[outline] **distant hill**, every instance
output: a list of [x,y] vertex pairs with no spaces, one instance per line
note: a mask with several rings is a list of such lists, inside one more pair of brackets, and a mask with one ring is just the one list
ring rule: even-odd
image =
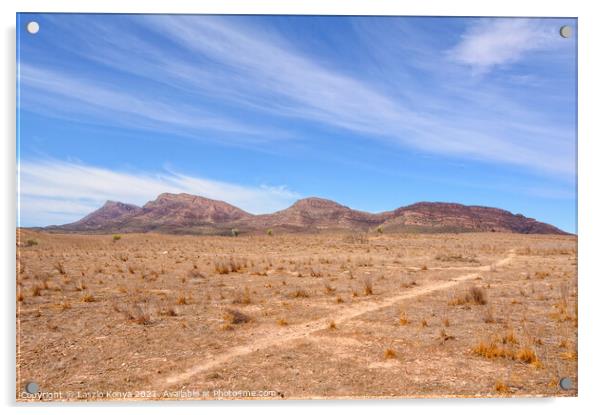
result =
[[317,232],[326,230],[347,231],[369,231],[380,227],[386,232],[406,232],[429,233],[454,232],[505,232],[529,234],[567,234],[561,230],[551,225],[497,208],[478,206],[468,206],[454,203],[422,202],[376,214],[355,210],[330,200],[313,197],[299,200],[286,209],[269,214],[254,215],[227,203],[194,195],[165,193],[141,207],[120,202],[108,201],[100,208],[78,221],[69,224],[44,228],[49,231],[62,232],[97,233],[156,232],[194,234],[230,234],[232,229],[236,229],[241,233],[264,233],[269,229],[281,232]]

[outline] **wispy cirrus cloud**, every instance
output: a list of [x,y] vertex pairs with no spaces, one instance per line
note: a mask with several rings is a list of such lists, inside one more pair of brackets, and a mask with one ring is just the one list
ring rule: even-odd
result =
[[[551,43],[548,27],[535,20],[519,19],[488,19],[471,26],[444,60],[435,53],[421,55],[423,67],[432,71],[444,68],[449,77],[422,72],[423,79],[430,79],[430,86],[419,88],[407,82],[396,90],[383,89],[381,80],[361,77],[322,58],[318,59],[299,50],[294,43],[274,30],[266,31],[237,19],[212,16],[131,16],[117,22],[97,16],[93,19],[75,22],[69,31],[81,30],[78,36],[66,41],[73,52],[112,69],[184,93],[187,99],[164,96],[156,89],[145,90],[122,83],[124,89],[117,92],[99,88],[97,80],[82,75],[77,81],[61,78],[62,72],[46,68],[37,73],[24,66],[32,75],[23,77],[24,84],[38,90],[39,94],[24,105],[38,111],[57,112],[57,100],[67,102],[63,112],[72,114],[82,111],[136,128],[161,128],[194,136],[197,131],[218,131],[235,134],[223,143],[248,139],[268,142],[274,138],[274,125],[292,119],[305,121],[313,126],[350,132],[358,138],[444,155],[519,166],[524,169],[565,177],[575,174],[574,159],[566,155],[574,152],[574,130],[535,108],[518,102],[513,91],[465,81],[461,70],[465,64],[482,73],[501,65],[512,63],[534,50],[546,50]],[[52,84],[39,79],[56,79]],[[408,71],[400,64],[398,72]],[[153,43],[149,38],[162,39]]]
[[511,64],[520,60],[530,53],[543,50],[554,49],[561,40],[558,34],[558,28],[545,24],[545,20],[537,19],[509,18],[497,18],[493,19],[480,19],[474,24],[461,36],[461,40],[455,47],[448,51],[449,57],[456,62],[472,67],[475,72],[482,73],[489,71],[498,66]]
[[130,172],[55,160],[24,160],[19,163],[20,191],[20,225],[25,226],[33,226],[68,223],[79,219],[102,205],[106,200],[115,200],[135,204],[140,206],[164,192],[179,193],[187,193],[225,201],[252,213],[266,213],[285,208],[301,196],[285,186],[260,185],[249,186],[188,175],[168,170],[156,172]]

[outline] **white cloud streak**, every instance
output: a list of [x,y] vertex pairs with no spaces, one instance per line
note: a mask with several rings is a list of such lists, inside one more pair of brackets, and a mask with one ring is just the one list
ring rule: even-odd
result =
[[[98,17],[82,25],[73,24],[72,30],[83,30],[75,37],[85,39],[85,44],[72,49],[84,56],[120,71],[163,84],[190,95],[238,106],[251,115],[243,121],[237,112],[217,114],[172,100],[162,102],[159,96],[146,96],[138,90],[113,91],[98,87],[96,81],[83,79],[72,80],[55,71],[25,67],[23,82],[40,92],[27,104],[41,111],[58,111],[64,101],[66,113],[82,111],[137,128],[161,127],[165,131],[185,131],[193,136],[197,129],[251,133],[268,141],[274,136],[267,127],[255,127],[248,118],[272,117],[303,119],[322,126],[348,131],[369,138],[434,153],[516,165],[548,174],[567,177],[574,174],[574,130],[559,125],[534,108],[524,108],[504,93],[482,85],[475,92],[475,85],[450,82],[420,90],[409,86],[403,100],[378,87],[375,82],[355,78],[322,61],[318,61],[301,53],[274,32],[267,33],[214,16],[132,16],[131,24],[170,41],[170,47],[159,46],[124,28],[129,24],[110,24]],[[450,53],[452,61],[484,73],[499,65],[514,62],[529,52],[547,47],[547,39],[539,24],[525,19],[487,19],[471,28]],[[429,68],[441,67],[442,62],[430,62]]]
[[37,226],[68,223],[77,220],[101,206],[107,199],[136,204],[140,206],[164,192],[177,193],[187,193],[227,202],[252,213],[268,213],[285,208],[298,199],[299,195],[283,186],[272,186],[268,185],[248,186],[187,175],[171,171],[164,171],[160,173],[124,172],[86,165],[52,160],[27,160],[20,163],[19,167],[20,183],[20,223],[24,226]]
[[548,25],[543,24],[541,20],[514,18],[497,18],[495,19],[479,19],[462,37],[461,41],[449,52],[449,56],[455,61],[473,68],[476,73],[485,73],[497,66],[512,64],[520,60],[530,53],[537,51],[554,48],[557,42],[562,42],[559,35]]

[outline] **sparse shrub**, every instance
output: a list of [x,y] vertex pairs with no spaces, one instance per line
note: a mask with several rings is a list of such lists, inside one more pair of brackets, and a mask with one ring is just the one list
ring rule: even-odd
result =
[[390,348],[387,348],[384,352],[384,358],[387,359],[393,359],[397,357],[397,353],[394,349]]
[[66,273],[63,263],[59,261],[54,264],[54,267],[61,275],[65,275]]
[[333,330],[337,329],[336,323],[333,321],[331,321],[329,325],[329,329]]
[[219,258],[214,261],[214,267],[215,271],[219,274],[227,274],[237,272],[239,272],[244,269],[247,265],[247,261],[242,259],[230,257],[231,258]]
[[81,301],[86,303],[95,302],[96,300],[94,296],[92,294],[88,293],[83,296],[82,295]]
[[428,269],[427,265],[423,265],[421,268],[422,271],[427,271]]
[[32,287],[32,296],[41,296],[41,292],[43,287],[39,284],[37,284]]
[[478,345],[473,348],[473,353],[478,355],[489,359],[498,358],[508,357],[512,359],[513,355],[512,351],[504,348],[500,348],[495,341],[491,340],[489,341],[481,341]]
[[206,276],[196,268],[192,268],[194,269],[189,270],[187,274],[188,277],[192,279],[197,279],[201,278],[202,279],[206,278]]
[[273,236],[273,231],[270,227],[270,229],[267,229],[266,234],[269,236]]
[[251,317],[237,310],[228,308],[224,311],[224,315],[223,317],[226,324],[243,324],[251,321]]
[[449,305],[463,305],[469,303],[473,303],[477,305],[483,305],[487,304],[487,300],[486,295],[484,291],[481,287],[473,286],[462,296],[457,296],[451,300],[450,299]]
[[444,343],[446,341],[455,339],[455,336],[451,335],[448,334],[444,328],[441,328],[440,331],[439,337],[441,341],[441,343]]
[[178,305],[186,305],[188,304],[188,300],[187,299],[184,295],[181,295],[177,298],[176,303]]
[[485,323],[494,323],[495,321],[493,314],[493,310],[492,307],[487,307],[484,314],[483,319]]
[[22,302],[24,299],[24,295],[22,291],[20,289],[19,292],[17,294],[17,300],[18,302]]
[[576,361],[577,359],[577,352],[575,351],[566,351],[568,352],[561,353],[560,356],[563,360]]
[[308,298],[309,296],[309,294],[304,289],[300,288],[297,288],[291,292],[290,297],[293,298]]
[[319,270],[314,270],[316,269],[311,268],[310,272],[310,276],[315,278],[319,278],[323,277],[323,273]]
[[516,344],[518,343],[518,339],[516,337],[514,330],[510,328],[502,338],[502,343],[505,344]]
[[476,256],[465,256],[461,254],[451,254],[447,255],[443,254],[440,254],[435,257],[436,260],[444,262],[459,262],[478,263],[478,262],[475,257]]
[[85,284],[83,283],[81,279],[78,279],[75,285],[75,289],[78,291],[83,291],[87,288]]
[[344,303],[344,300],[341,298],[343,297],[337,296],[335,301],[336,301],[337,304]]
[[[357,244],[368,244],[369,242],[368,236],[364,233],[359,233],[355,234],[350,234],[346,235],[342,238],[344,243]],[[350,258],[349,257],[348,262],[350,262]]]
[[121,238],[121,235],[116,235],[118,234],[112,236],[112,240],[114,243],[120,240],[121,240],[122,236]]
[[324,287],[326,295],[333,295],[335,293],[336,289],[329,284],[327,283],[325,283]]
[[377,225],[376,232],[379,234],[383,234],[384,230],[383,226],[381,225],[379,225],[378,227]]
[[281,326],[287,326],[288,324],[287,320],[283,318],[281,318],[277,320],[277,324]]
[[126,313],[129,320],[137,324],[144,325],[148,325],[152,323],[153,316],[150,308],[146,305],[137,304],[128,308]]
[[365,278],[363,281],[363,286],[364,294],[367,295],[373,295],[373,287],[372,280],[369,278]]
[[235,293],[235,296],[232,302],[234,304],[239,304],[246,305],[251,304],[251,299],[250,292],[248,288],[247,286],[244,290],[240,290]]
[[502,381],[498,380],[496,383],[494,388],[496,392],[503,393],[505,393],[504,394],[509,392],[509,390],[508,386],[504,383]]
[[233,237],[237,237],[239,234],[239,230],[237,228],[233,228],[232,230],[231,228],[231,234]]
[[517,352],[514,357],[518,360],[523,362],[526,363],[532,364],[536,364],[540,361],[539,360],[534,350],[528,347],[524,347]]
[[30,247],[38,245],[38,244],[37,240],[33,239],[28,239],[26,242],[25,246]]
[[399,320],[399,324],[402,325],[408,325],[410,322],[405,311],[401,310],[400,313]]
[[429,325],[427,320],[423,318],[421,322],[421,326],[424,327],[428,327],[428,325]]

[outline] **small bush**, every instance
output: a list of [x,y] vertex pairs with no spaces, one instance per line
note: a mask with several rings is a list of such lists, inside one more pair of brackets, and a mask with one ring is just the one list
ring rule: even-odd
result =
[[54,268],[62,275],[65,275],[66,273],[66,271],[63,263],[59,261],[60,262],[58,262],[54,264]]
[[32,296],[41,296],[41,291],[42,293],[43,286],[39,284],[37,284],[32,287]]
[[219,258],[214,261],[214,268],[215,272],[221,275],[237,272],[239,272],[244,269],[248,265],[246,260],[234,258],[230,257],[231,258]]
[[405,311],[401,310],[403,311],[400,311],[399,322],[400,325],[407,325],[411,322],[410,321],[407,316]]
[[472,286],[463,296],[457,296],[451,300],[450,299],[449,305],[462,305],[470,303],[473,303],[477,305],[483,305],[487,304],[487,300],[486,295],[484,291],[481,287]]
[[152,317],[153,319],[152,313],[149,307],[145,305],[137,304],[129,308],[126,312],[128,319],[133,322],[137,324],[144,325],[148,325],[152,323]]
[[370,278],[366,278],[363,280],[363,284],[364,294],[367,295],[373,295],[373,286],[372,281]]
[[290,293],[290,297],[293,298],[308,298],[309,296],[310,295],[306,291],[301,288],[296,288],[295,290]]
[[251,299],[250,292],[248,288],[247,286],[244,290],[240,290],[235,293],[235,296],[232,302],[234,304],[239,304],[246,305],[251,304]]
[[122,236],[121,238],[121,235],[113,235],[112,238],[112,240],[114,243],[120,240],[121,240]]
[[469,296],[472,301],[476,304],[480,305],[484,305],[487,304],[487,300],[486,295],[483,289],[479,287],[474,286],[470,288],[469,292]]
[[96,300],[95,297],[91,294],[87,293],[89,294],[86,294],[81,298],[82,302],[88,303],[97,301]]
[[273,236],[273,231],[272,229],[268,229],[266,232],[267,235],[269,236]]
[[231,228],[231,234],[233,237],[237,237],[239,234],[239,230],[237,228],[233,228],[232,230]]
[[390,348],[387,348],[384,352],[384,358],[387,359],[392,359],[397,357],[397,353],[394,349]]
[[33,239],[28,239],[25,245],[28,247],[30,247],[38,245],[38,244],[37,240]]
[[196,268],[192,268],[194,269],[189,270],[187,274],[188,277],[192,279],[202,279],[206,278],[206,276]]
[[251,321],[251,317],[237,310],[233,309],[226,309],[223,317],[226,324],[243,324]]
[[496,380],[495,388],[494,388],[496,392],[503,393],[508,393],[509,391],[509,390],[508,386],[504,383],[502,381],[498,380],[497,382]]

